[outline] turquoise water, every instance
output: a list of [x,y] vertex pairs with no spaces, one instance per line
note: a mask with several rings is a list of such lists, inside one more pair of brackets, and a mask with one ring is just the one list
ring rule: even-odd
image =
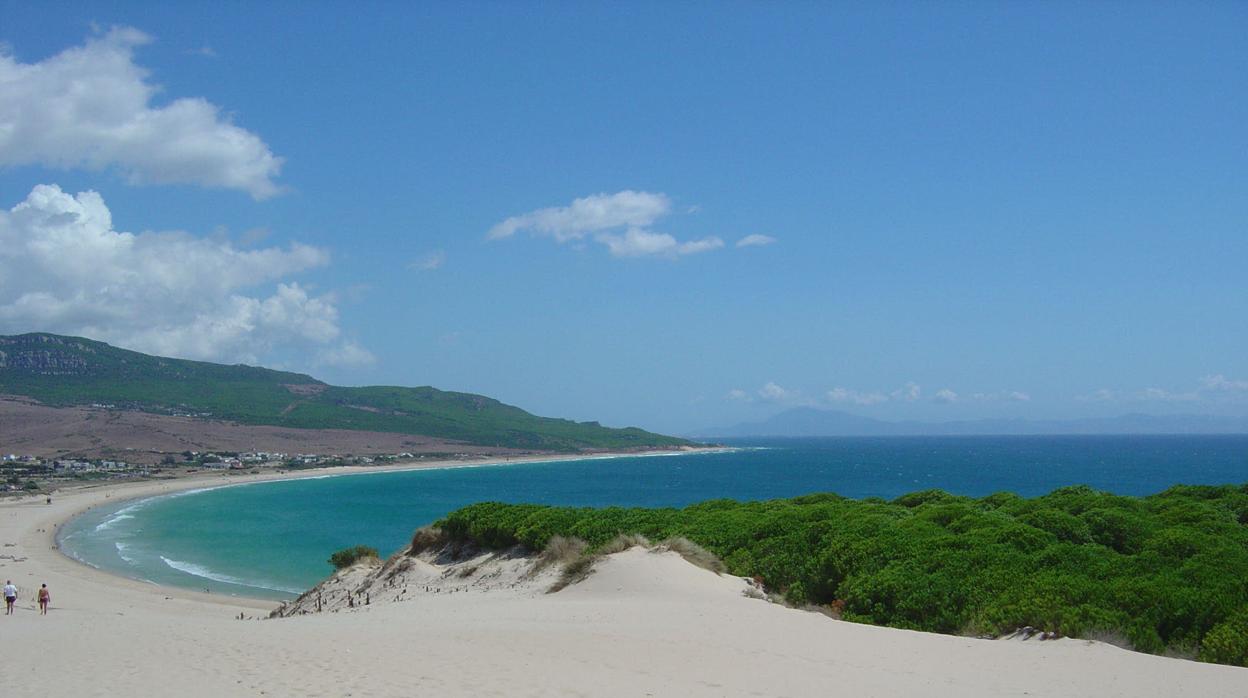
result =
[[91,565],[150,582],[263,598],[290,598],[329,574],[328,554],[349,545],[368,544],[388,554],[403,546],[414,529],[468,503],[486,500],[596,506],[681,506],[710,498],[766,499],[829,491],[852,497],[891,497],[929,487],[976,497],[1007,489],[1030,497],[1077,483],[1126,495],[1149,495],[1175,484],[1248,483],[1248,436],[1081,437],[949,437],[794,439],[731,443],[740,449],[721,453],[632,457],[369,474],[246,485],[167,496],[89,511],[61,530],[61,549]]

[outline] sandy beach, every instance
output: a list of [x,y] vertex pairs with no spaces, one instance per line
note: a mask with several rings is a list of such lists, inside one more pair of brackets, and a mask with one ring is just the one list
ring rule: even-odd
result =
[[[674,553],[653,554],[636,548],[607,558],[587,580],[554,594],[502,589],[424,595],[415,600],[290,618],[266,619],[273,603],[154,586],[101,572],[63,556],[54,547],[54,528],[89,508],[128,499],[217,484],[326,474],[304,472],[107,485],[59,493],[50,506],[41,497],[3,501],[0,511],[0,577],[13,580],[21,592],[15,616],[0,618],[0,637],[6,662],[2,683],[5,696],[397,696],[420,695],[459,696],[827,696],[1248,696],[1248,670],[1152,656],[1085,641],[990,641],[863,626],[746,597],[745,581],[694,567]],[[54,600],[48,616],[38,615],[34,592],[46,582]]]

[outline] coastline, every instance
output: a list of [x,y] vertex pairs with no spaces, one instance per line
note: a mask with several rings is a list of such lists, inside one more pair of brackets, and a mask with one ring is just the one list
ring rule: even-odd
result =
[[[667,450],[509,456],[490,456],[471,460],[455,459],[398,463],[378,466],[351,465],[270,472],[234,474],[227,472],[198,474],[168,479],[93,484],[67,488],[53,492],[53,504],[47,509],[60,521],[41,525],[39,531],[44,536],[41,544],[56,551],[58,557],[70,562],[88,574],[104,575],[110,580],[118,580],[140,585],[144,589],[156,589],[166,596],[187,594],[192,598],[216,604],[231,599],[248,608],[272,608],[277,604],[273,599],[231,594],[213,594],[184,587],[155,584],[97,567],[67,553],[60,548],[59,536],[66,526],[80,516],[100,506],[119,507],[129,503],[191,491],[202,491],[283,481],[432,470],[444,470],[481,467],[502,467],[522,464],[641,457],[666,457],[725,451],[731,447],[713,447]],[[0,501],[0,511],[10,502],[32,501],[41,505],[45,494]],[[62,499],[67,501],[62,509]]]
[[[275,603],[152,585],[98,570],[63,555],[51,546],[56,527],[89,508],[195,488],[358,472],[337,469],[254,476],[187,478],[173,482],[120,483],[85,487],[55,495],[52,506],[32,497],[0,503],[0,577],[13,579],[20,589],[17,615],[0,620],[6,634],[7,695],[165,695],[173,685],[186,696],[327,695],[563,695],[818,696],[837,685],[848,695],[1021,696],[1041,692],[1075,696],[1242,695],[1248,670],[1140,654],[1097,643],[1074,640],[1031,642],[981,640],[846,623],[743,596],[741,580],[698,569],[678,558],[633,551],[613,556],[585,581],[555,594],[522,594],[505,589],[417,595],[413,600],[313,615],[262,621]],[[33,590],[46,581],[52,593],[52,611],[40,617],[34,607]],[[424,467],[460,467],[477,463],[420,464]]]

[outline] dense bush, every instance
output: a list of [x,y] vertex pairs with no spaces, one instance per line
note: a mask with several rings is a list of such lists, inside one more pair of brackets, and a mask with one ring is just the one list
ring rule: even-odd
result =
[[379,557],[378,549],[358,544],[357,546],[352,547],[337,551],[331,555],[328,561],[336,569],[343,569],[349,567],[362,559]]
[[1003,492],[976,500],[933,490],[906,495],[888,503],[877,499],[855,501],[827,493],[765,502],[708,501],[682,509],[579,508],[481,503],[455,511],[437,524],[447,536],[492,547],[520,544],[540,551],[553,536],[578,538],[597,548],[624,533],[660,540],[682,536],[716,554],[734,575],[756,577],[794,604],[834,604],[846,620],[948,633],[1001,634],[1026,625],[1068,636],[1122,636],[1140,651],[1196,653],[1207,661],[1245,665],[1248,642],[1248,485],[1215,487],[1180,486],[1146,498],[1122,497],[1084,487],[1067,487],[1031,500]]

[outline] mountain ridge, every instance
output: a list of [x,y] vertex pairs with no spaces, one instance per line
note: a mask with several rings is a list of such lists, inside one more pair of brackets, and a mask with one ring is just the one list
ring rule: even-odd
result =
[[589,422],[541,417],[486,396],[421,387],[381,386],[349,387],[332,386],[309,375],[241,364],[231,365],[155,356],[116,347],[96,340],[38,332],[19,335],[0,335],[0,394],[20,395],[56,408],[100,404],[113,408],[159,414],[210,418],[246,424],[307,429],[338,429],[419,435],[485,446],[560,451],[649,449],[690,445],[687,440],[656,434],[634,427],[612,428]]

